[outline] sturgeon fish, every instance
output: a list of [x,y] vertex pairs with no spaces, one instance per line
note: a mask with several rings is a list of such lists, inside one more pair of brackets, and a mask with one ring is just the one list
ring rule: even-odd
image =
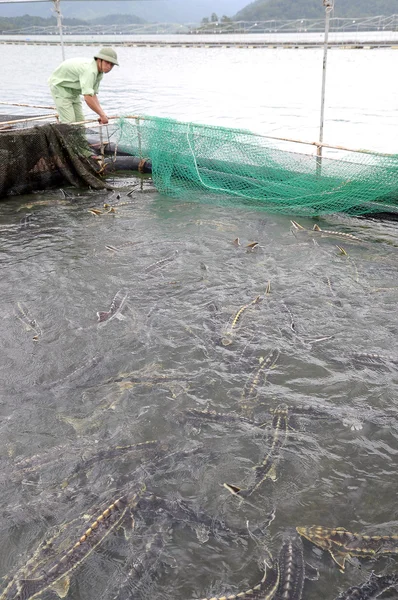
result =
[[18,302],[17,304],[16,315],[18,319],[22,322],[24,326],[26,331],[33,331],[34,333],[33,339],[36,341],[38,340],[42,333],[41,329],[39,325],[36,320],[31,317],[28,310],[22,303]]
[[144,269],[144,273],[148,273],[158,269],[162,267],[166,264],[173,261],[176,257],[178,253],[178,250],[175,250],[172,254],[151,264]]
[[340,594],[335,600],[371,600],[378,597],[385,591],[391,588],[398,589],[398,573],[383,575],[385,576],[379,576],[372,572],[368,581],[359,586],[353,586]]
[[[220,518],[210,515],[202,509],[191,506],[188,502],[181,499],[173,500],[162,498],[154,494],[145,494],[139,501],[137,507],[137,513],[158,513],[161,511],[168,514],[172,519],[175,526],[188,526],[195,529],[199,526],[206,528],[211,533],[216,533],[220,536],[233,537],[237,536],[246,538],[251,534],[247,528],[231,527]],[[275,511],[273,510],[262,519],[261,531],[268,527],[275,517]]]
[[115,317],[120,318],[122,317],[120,313],[126,302],[128,297],[128,293],[123,290],[119,290],[116,294],[111,304],[109,311],[105,311],[97,312],[98,321],[101,323],[110,320]]
[[[110,244],[105,246],[106,249],[112,252],[118,252],[122,249],[123,249],[134,246],[138,244],[142,244],[144,242],[142,241],[129,241],[121,243],[116,247]],[[124,204],[124,203],[119,203],[118,206],[120,206]],[[130,203],[125,203],[127,204],[129,204]]]
[[144,442],[122,446],[118,446],[102,449],[90,455],[82,456],[81,459],[74,468],[70,476],[62,483],[62,487],[65,488],[76,477],[83,471],[87,471],[91,466],[99,463],[100,462],[122,457],[128,454],[133,454],[136,452],[144,454],[152,450],[156,452],[161,449],[161,444],[156,440],[149,440]]
[[248,403],[252,404],[256,399],[258,395],[258,388],[262,386],[266,379],[267,371],[272,369],[275,365],[279,357],[280,353],[278,349],[273,349],[267,357],[260,356],[259,363],[254,370],[245,384],[241,396],[240,401],[242,410],[246,410],[251,417],[252,411],[252,407],[247,404]]
[[252,491],[257,490],[268,477],[274,481],[277,479],[276,470],[276,464],[279,459],[280,451],[286,442],[288,429],[288,409],[286,405],[282,404],[275,409],[271,411],[274,415],[272,424],[273,432],[273,436],[271,448],[260,465],[254,467],[256,483]]
[[[128,564],[128,570],[117,592],[111,598],[107,592],[100,598],[109,598],[109,600],[132,600],[142,587],[147,591],[147,585],[159,575],[159,565],[166,541],[166,537],[171,540],[172,534],[170,529],[166,531],[166,528],[162,522],[156,521],[156,527],[161,529],[154,534],[148,537],[145,546],[145,552],[138,557],[134,548],[134,557]],[[166,525],[170,526],[169,519],[166,519]]]
[[394,356],[390,355],[386,355],[374,353],[351,352],[349,356],[352,360],[362,364],[365,363],[369,365],[373,363],[383,364],[384,363],[391,363],[397,366],[398,362],[398,358]]
[[32,213],[27,213],[20,221],[20,229],[24,229],[30,226],[31,222]]
[[320,237],[325,236],[331,237],[335,237],[349,241],[361,241],[359,238],[352,234],[330,230],[322,230],[316,223],[313,227],[313,229],[307,229],[305,228],[295,221],[291,220],[292,228],[293,232],[304,232],[310,235],[313,234],[319,234]]
[[237,312],[234,315],[225,331],[221,341],[222,345],[227,346],[231,344],[233,336],[242,317],[242,316],[247,309],[260,302],[262,296],[258,295],[255,299],[245,305],[241,306]]
[[261,464],[253,467],[255,474],[255,482],[250,488],[244,489],[234,485],[228,484],[223,484],[231,493],[243,497],[248,497],[260,488],[268,477],[273,481],[277,480],[276,469],[276,465],[279,459],[280,450],[286,442],[288,430],[288,409],[286,405],[282,404],[272,411],[273,415],[273,420],[272,424],[273,432],[273,437],[271,447]]
[[398,554],[398,535],[386,536],[371,536],[352,533],[341,527],[335,529],[318,526],[313,526],[309,527],[296,527],[298,533],[323,550],[328,551],[333,559],[343,572],[345,568],[345,562],[350,556],[362,557],[371,556],[375,557],[387,554]]
[[[23,578],[13,577],[0,595],[0,600],[32,600],[46,591],[52,589],[61,597],[66,596],[69,589],[71,573],[82,564],[87,557],[114,531],[120,527],[130,511],[137,506],[140,495],[145,491],[141,491],[120,497],[111,504],[93,521],[76,543],[71,546],[46,569],[43,563],[32,565],[32,569],[23,569]],[[30,560],[28,564],[34,562]]]
[[261,425],[245,417],[235,413],[222,413],[212,410],[207,409],[203,410],[192,408],[184,410],[185,418],[189,419],[198,420],[204,420],[216,423],[222,422],[227,423],[233,423],[246,425],[250,425],[260,427]]
[[303,545],[300,537],[295,532],[288,536],[282,545],[279,553],[280,581],[276,597],[277,600],[301,600],[302,598],[304,583],[305,578],[310,579],[318,579],[318,571],[311,566],[306,564],[304,560]]
[[267,570],[267,566],[265,563],[265,572],[263,577],[259,584],[243,592],[215,597],[202,599],[203,600],[243,600],[247,599],[256,600],[270,600],[274,598],[280,582],[280,569],[277,561],[275,561],[270,570]]
[[[103,357],[95,356],[89,359],[83,359],[81,364],[63,377],[59,379],[50,381],[45,385],[51,387],[57,386],[61,386],[71,381],[75,385],[80,387],[82,384],[78,382],[79,377],[86,374],[90,372],[91,369],[99,364]],[[83,384],[86,385],[86,380]]]
[[18,582],[24,580],[32,571],[40,569],[46,559],[46,556],[49,550],[65,530],[65,529],[73,524],[77,520],[73,520],[64,524],[51,536],[39,545],[25,564],[21,566],[13,576],[9,575],[3,578],[5,586],[1,594],[1,598],[5,597],[9,598],[8,592],[12,593],[13,587],[15,587]]
[[[82,444],[74,448],[72,453],[70,445],[61,445],[53,447],[45,452],[15,461],[12,466],[12,479],[22,478],[28,475],[37,473],[50,466],[54,469],[55,465],[67,462],[71,464],[70,468],[71,474],[63,484],[64,488],[71,479],[82,471],[88,469],[93,465],[108,460],[121,457],[127,454],[132,454],[135,452],[145,454],[146,451],[155,450],[159,450],[160,444],[157,440],[150,440],[139,443],[120,446],[99,448],[94,449],[93,445],[84,439]],[[76,457],[76,461],[72,461],[74,453]]]

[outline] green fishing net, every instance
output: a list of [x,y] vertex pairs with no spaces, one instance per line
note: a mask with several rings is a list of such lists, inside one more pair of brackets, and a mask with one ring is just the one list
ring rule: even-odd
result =
[[195,201],[232,206],[247,206],[259,208],[273,213],[305,215],[309,216],[339,212],[345,212],[351,215],[394,211],[398,212],[398,155],[388,155],[360,152],[349,152],[341,159],[322,157],[278,148],[266,137],[243,130],[181,122],[170,119],[144,116],[136,119],[127,118],[119,120],[117,130],[117,142],[119,149],[141,158],[151,160],[154,184],[161,193],[189,201]]

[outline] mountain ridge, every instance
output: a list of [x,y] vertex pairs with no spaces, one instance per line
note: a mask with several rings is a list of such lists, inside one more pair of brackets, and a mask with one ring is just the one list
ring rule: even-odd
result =
[[[210,17],[212,13],[216,13],[220,17],[224,15],[231,17],[242,8],[247,5],[247,0],[196,0],[192,2],[185,0],[139,0],[121,1],[115,0],[95,1],[61,0],[61,9],[63,17],[91,20],[110,14],[132,14],[148,22],[154,22],[199,23],[205,17]],[[7,17],[22,16],[28,13],[33,16],[50,17],[52,12],[52,7],[51,3],[43,4],[16,2],[12,4],[0,4],[0,17]]]
[[[255,0],[239,11],[234,16],[234,20],[246,20],[250,21],[279,19],[278,20],[300,19],[304,18],[309,19],[313,19],[322,18],[325,14],[325,8],[321,0],[273,0]],[[365,0],[335,0],[334,4],[333,17],[345,18],[354,17],[360,18],[378,16],[388,16],[398,13],[398,4],[397,0]]]
[[[325,11],[322,0],[255,0],[251,2],[244,0],[117,0],[61,0],[61,10],[64,18],[76,18],[90,21],[110,15],[131,15],[142,21],[153,22],[200,23],[203,18],[209,18],[214,13],[220,18],[225,16],[238,20],[261,20],[280,19],[323,18]],[[356,17],[389,16],[398,12],[397,0],[336,0],[332,17]],[[0,4],[0,17],[14,17],[28,14],[47,18],[54,14],[52,3],[30,3],[21,1],[7,4]]]

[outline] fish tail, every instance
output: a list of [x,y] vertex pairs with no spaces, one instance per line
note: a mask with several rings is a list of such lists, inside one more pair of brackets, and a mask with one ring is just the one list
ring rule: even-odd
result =
[[110,317],[111,313],[112,312],[101,311],[99,312],[97,312],[98,321],[100,322],[104,322],[105,321]]

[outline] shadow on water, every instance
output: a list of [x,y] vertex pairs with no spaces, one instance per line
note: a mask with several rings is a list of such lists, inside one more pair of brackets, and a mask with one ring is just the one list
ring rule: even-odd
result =
[[[6,201],[0,205],[2,338],[0,368],[2,382],[0,438],[2,484],[0,574],[22,580],[53,581],[61,556],[70,567],[70,598],[207,597],[246,590],[263,578],[263,560],[269,553],[278,557],[282,533],[290,527],[319,525],[374,535],[396,533],[397,373],[397,230],[395,224],[335,217],[320,221],[321,228],[358,236],[358,244],[333,236],[293,235],[289,218],[272,216],[254,211],[175,201],[159,195],[149,181],[114,193],[54,192]],[[372,569],[394,571],[393,562],[361,560],[365,575],[354,559],[341,574],[328,555],[305,542],[304,555],[321,571],[319,581],[305,581],[305,597],[331,599],[350,585],[362,583]],[[287,409],[286,440],[275,415]],[[81,537],[94,522],[92,544],[85,555],[86,541]],[[123,510],[114,500],[128,497],[127,517],[119,523]],[[227,491],[224,482],[247,490],[240,497]],[[13,587],[5,581],[3,598],[11,598]],[[42,541],[51,539],[48,549],[35,550]],[[301,224],[310,229],[316,220],[307,219]],[[143,495],[137,505],[132,498],[138,490]],[[109,523],[102,537],[102,519]],[[68,551],[80,539],[78,550]]]

